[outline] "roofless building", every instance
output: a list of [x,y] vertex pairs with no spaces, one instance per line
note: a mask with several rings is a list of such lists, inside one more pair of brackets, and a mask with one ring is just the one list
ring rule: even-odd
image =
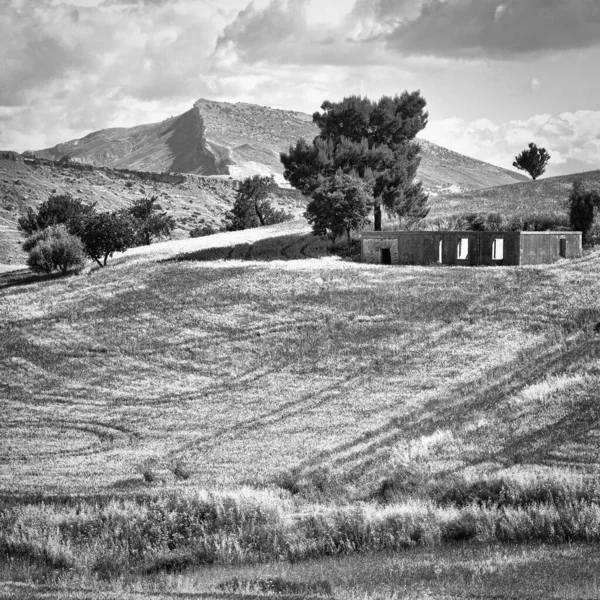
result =
[[496,265],[501,266],[536,265],[552,263],[564,258],[577,258],[582,256],[582,233],[567,231],[532,232],[526,231],[512,232],[448,231],[389,231],[387,232],[363,232],[361,236],[361,257],[363,262],[372,264],[423,265],[439,264],[443,265],[460,266]]

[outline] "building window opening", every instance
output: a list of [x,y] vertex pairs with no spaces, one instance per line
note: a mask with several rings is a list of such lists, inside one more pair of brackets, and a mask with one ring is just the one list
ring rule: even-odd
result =
[[504,256],[504,240],[500,238],[493,239],[492,250],[492,259],[496,261],[503,260]]
[[438,252],[438,263],[441,264],[443,263],[443,240],[441,240],[439,241]]
[[380,260],[381,264],[386,265],[390,265],[392,264],[391,255],[391,249],[389,248],[383,248],[379,251],[381,252]]
[[469,238],[460,238],[457,248],[457,260],[464,260],[468,259],[469,249]]
[[559,253],[562,258],[566,258],[567,254],[567,239],[563,238],[559,240]]

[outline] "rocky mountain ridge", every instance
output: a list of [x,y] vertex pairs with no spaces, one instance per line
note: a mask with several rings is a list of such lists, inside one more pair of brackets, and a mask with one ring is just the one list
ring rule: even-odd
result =
[[[187,113],[157,123],[128,128],[107,129],[34,153],[38,157],[59,160],[65,158],[90,165],[150,171],[192,173],[206,175],[228,175],[238,179],[255,174],[273,174],[280,183],[284,183],[279,154],[286,150],[300,138],[311,140],[319,133],[309,114],[272,108],[246,103],[230,103],[199,99]],[[423,158],[419,173],[426,189],[434,194],[455,192],[525,181],[523,175],[464,156],[421,139]]]

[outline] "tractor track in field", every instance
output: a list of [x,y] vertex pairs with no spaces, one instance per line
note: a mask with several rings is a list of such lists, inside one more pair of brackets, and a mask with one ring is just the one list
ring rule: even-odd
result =
[[308,410],[319,407],[333,394],[336,398],[340,389],[355,385],[359,378],[354,376],[336,380],[312,392],[302,394],[284,403],[273,410],[262,413],[248,420],[235,424],[217,429],[206,436],[194,440],[174,451],[173,454],[184,453],[190,449],[197,451],[209,445],[226,443],[231,438],[238,438],[243,435],[299,415]]
[[[11,454],[0,456],[0,463],[8,463],[12,461],[28,461],[33,457],[38,458],[87,456],[111,450],[117,447],[131,446],[136,444],[140,439],[140,435],[132,430],[121,425],[106,423],[95,420],[76,421],[60,418],[48,418],[45,414],[27,419],[14,419],[4,422],[2,428],[4,436],[8,436],[10,430],[26,428],[28,432],[37,431],[35,451],[18,455]],[[43,450],[44,430],[62,439],[70,432],[75,432],[76,438],[82,434],[91,439],[84,439],[83,443],[78,447],[70,449],[59,448]]]

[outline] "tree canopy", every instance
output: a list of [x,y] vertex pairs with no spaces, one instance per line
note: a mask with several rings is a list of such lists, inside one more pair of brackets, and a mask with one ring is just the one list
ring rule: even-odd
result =
[[29,235],[54,225],[64,224],[70,233],[77,234],[81,229],[84,220],[94,212],[94,205],[84,204],[80,199],[75,199],[68,193],[66,194],[57,194],[49,196],[48,200],[44,202],[38,207],[37,211],[30,207],[28,207],[26,214],[18,219],[18,223],[19,229],[27,235]]
[[312,227],[315,235],[328,235],[333,241],[345,232],[350,242],[350,232],[363,226],[370,211],[371,191],[362,179],[340,172],[331,178],[327,178],[313,193],[311,201],[308,205],[305,215]]
[[289,214],[282,210],[275,209],[272,205],[270,198],[278,188],[273,176],[266,176],[254,175],[241,181],[238,186],[236,196],[232,210],[226,214],[227,224],[226,228],[230,231],[240,230],[274,224],[286,221],[292,218]]
[[150,245],[154,240],[169,237],[175,226],[175,219],[166,213],[158,203],[158,199],[155,195],[150,198],[144,198],[135,200],[132,206],[125,210],[125,214],[133,217],[133,224],[136,232],[134,241],[136,245]]
[[528,149],[522,151],[515,159],[513,166],[518,169],[526,171],[531,176],[534,181],[545,172],[547,164],[551,157],[548,153],[545,148],[538,148],[535,143],[530,143]]
[[122,252],[135,245],[136,235],[135,223],[132,218],[118,213],[101,212],[94,214],[86,220],[80,236],[85,248],[86,253],[101,267],[107,264],[108,257],[112,257],[115,252]]
[[420,160],[420,145],[413,139],[427,124],[428,114],[425,110],[426,102],[418,90],[411,93],[406,91],[399,96],[391,97],[385,96],[376,102],[360,96],[348,97],[337,103],[326,101],[321,105],[322,113],[316,112],[313,116],[313,120],[320,130],[320,134],[310,143],[300,140],[285,153],[280,154],[284,168],[284,177],[295,187],[308,196],[323,184],[324,179],[333,177],[339,172],[363,179],[371,190],[371,202],[374,208],[375,230],[381,229],[381,207],[400,216],[422,218],[427,215],[427,195],[423,191],[421,182],[415,180]]

